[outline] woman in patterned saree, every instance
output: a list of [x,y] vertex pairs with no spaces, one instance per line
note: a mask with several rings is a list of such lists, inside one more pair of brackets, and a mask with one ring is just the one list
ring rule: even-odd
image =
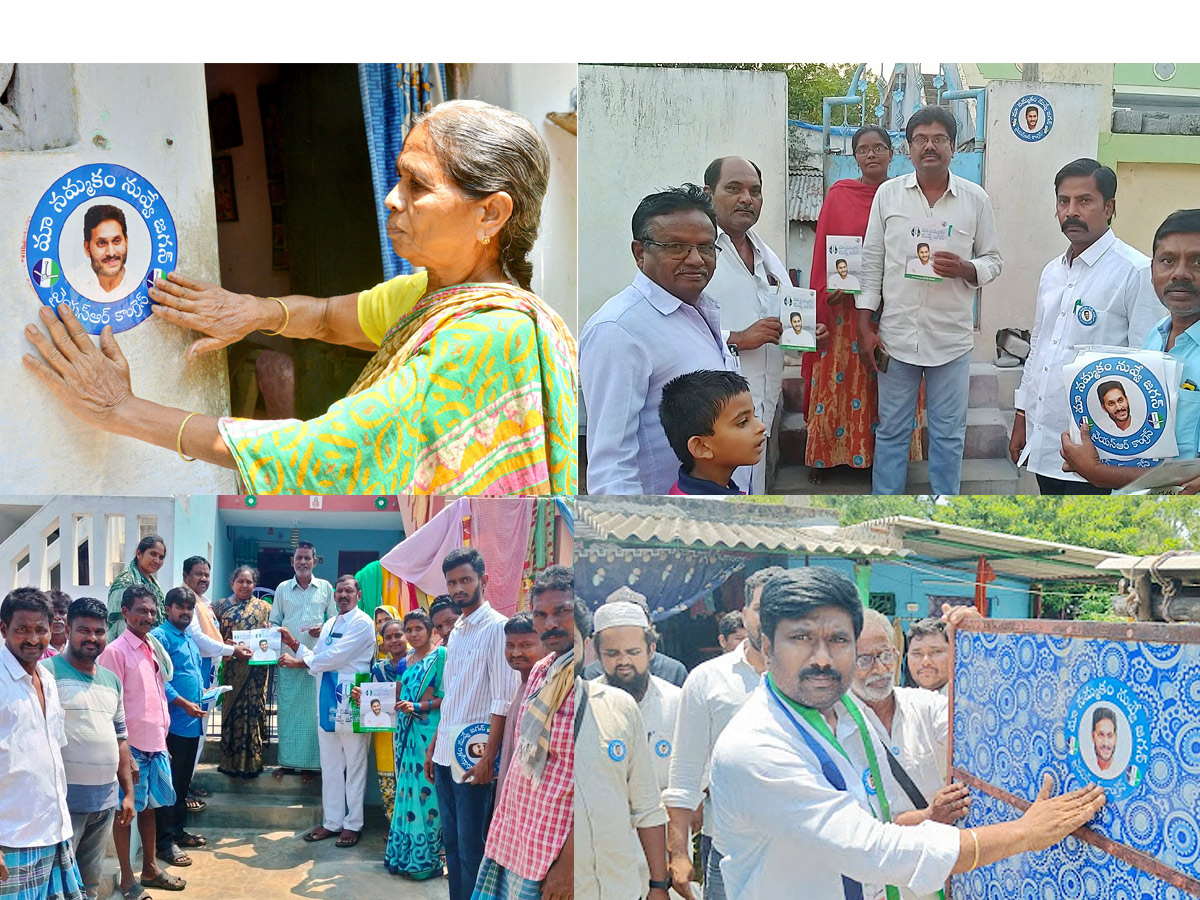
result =
[[425,753],[438,727],[443,686],[442,678],[446,651],[443,646],[432,647],[433,624],[426,612],[417,609],[404,617],[404,629],[411,649],[401,679],[395,746],[396,795],[395,806],[385,852],[385,864],[390,872],[421,881],[442,874],[442,828],[436,793],[424,773]]
[[155,316],[206,335],[193,344],[188,355],[219,349],[258,330],[297,339],[310,338],[377,351],[346,397],[316,419],[264,421],[212,417],[159,405],[132,395],[129,366],[107,327],[97,349],[66,305],[40,312],[50,338],[30,325],[26,333],[45,361],[26,353],[25,364],[79,417],[93,425],[238,471],[248,493],[408,493],[575,494],[576,344],[559,315],[530,291],[533,268],[528,258],[536,239],[549,170],[549,150],[531,123],[515,113],[475,101],[450,101],[427,112],[412,126],[396,163],[399,182],[387,198],[387,232],[396,253],[425,270],[363,291],[327,299],[241,295],[173,273],[150,291]]
[[[229,657],[224,660],[220,682],[233,688],[221,697],[222,732],[219,771],[233,777],[254,778],[262,771],[262,727],[266,714],[265,692],[269,666],[250,666],[248,662]],[[242,566],[235,570],[231,578],[232,596],[214,603],[213,610],[218,620],[223,638],[232,639],[233,630],[248,630],[267,627],[270,605],[253,594],[258,580],[258,572],[250,566]]]

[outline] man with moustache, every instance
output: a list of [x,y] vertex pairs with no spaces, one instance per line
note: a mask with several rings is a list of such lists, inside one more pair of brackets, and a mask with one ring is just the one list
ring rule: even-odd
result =
[[52,609],[49,599],[38,589],[23,587],[12,590],[0,605],[0,726],[0,858],[0,895],[39,898],[52,896],[64,900],[83,900],[80,877],[71,842],[73,831],[67,798],[68,786],[61,749],[67,743],[57,681],[39,660],[49,643]]
[[344,574],[338,577],[334,595],[336,615],[322,624],[314,649],[306,645],[285,627],[281,629],[281,640],[292,652],[283,654],[278,661],[282,667],[311,676],[320,686],[315,693],[315,710],[322,782],[323,823],[304,835],[308,842],[320,841],[337,835],[336,847],[353,847],[359,842],[364,818],[363,808],[370,734],[337,729],[334,720],[343,695],[338,684],[352,683],[355,676],[370,672],[377,645],[373,619],[358,607],[362,592],[354,576]]
[[[649,674],[681,688],[688,676],[687,668],[678,660],[658,650],[657,634],[652,631],[651,636],[653,643],[649,652]],[[608,595],[604,600],[605,604],[630,602],[638,606],[642,611],[647,622],[652,620],[647,597],[626,585],[622,585]],[[583,677],[590,680],[603,677],[604,671],[600,659],[595,659],[584,667]]]
[[[1200,285],[1200,208],[1175,211],[1165,219],[1155,234],[1150,272],[1154,292],[1170,314],[1158,322],[1146,337],[1143,348],[1167,353],[1182,362],[1183,385],[1200,386]],[[1138,468],[1107,465],[1100,461],[1087,426],[1082,426],[1080,443],[1074,442],[1070,433],[1065,431],[1059,436],[1063,471],[1077,473],[1091,484],[1104,489],[1120,488],[1134,481],[1142,472]],[[1178,402],[1174,410],[1174,427],[1178,450],[1177,459],[1193,459],[1200,455],[1200,391],[1184,389],[1178,391]],[[1200,477],[1182,484],[1182,494],[1200,493]]]
[[585,324],[579,344],[580,379],[587,415],[587,489],[590,494],[667,494],[676,478],[679,464],[659,420],[659,407],[663,385],[680,375],[699,370],[737,370],[737,362],[723,339],[719,303],[705,292],[718,263],[717,225],[711,197],[697,185],[687,184],[644,197],[632,217],[632,252],[639,271],[630,287],[608,300]]
[[715,827],[726,856],[721,863],[727,894],[736,900],[789,896],[801,872],[807,900],[829,900],[881,894],[883,885],[903,886],[917,894],[934,894],[949,877],[1021,852],[1049,847],[1095,816],[1106,800],[1098,785],[1050,798],[1051,780],[1045,779],[1037,799],[1019,820],[965,830],[928,819],[912,826],[894,822],[888,802],[902,791],[886,762],[887,749],[847,690],[854,670],[863,609],[856,585],[831,568],[811,567],[786,572],[765,583],[760,606],[761,640],[768,673],[717,740],[711,771]]
[[96,900],[114,818],[119,825],[128,826],[135,816],[132,764],[127,741],[121,684],[113,673],[96,665],[96,660],[107,644],[107,606],[97,598],[83,597],[71,602],[67,614],[67,642],[62,653],[45,663],[56,682],[64,715],[66,742],[62,750],[67,786],[66,797],[73,833],[72,842],[83,890],[89,900]]
[[485,856],[470,900],[508,900],[525,896],[547,900],[571,900],[574,888],[573,805],[575,690],[574,641],[574,571],[569,566],[553,565],[537,574],[531,592],[532,619],[548,654],[532,668],[516,731],[517,739],[512,766],[497,799],[496,810],[488,832]]
[[1150,259],[1115,236],[1110,227],[1116,208],[1117,177],[1112,169],[1086,157],[1070,162],[1057,172],[1054,183],[1058,224],[1069,243],[1064,253],[1047,262],[1040,277],[1029,353],[1014,400],[1015,414],[1009,449],[1014,464],[1027,457],[1029,471],[1035,474],[1042,494],[1107,493],[1107,489],[1093,487],[1078,474],[1063,472],[1059,436],[1070,427],[1071,413],[1061,369],[1074,358],[1077,344],[1097,344],[1140,347],[1162,312],[1150,280]]
[[[878,424],[871,486],[875,494],[896,494],[905,492],[912,430],[921,382],[925,383],[930,441],[929,477],[933,494],[959,494],[966,430],[971,352],[974,344],[974,292],[1000,274],[1002,264],[991,201],[981,187],[949,172],[958,130],[954,115],[944,106],[923,106],[909,117],[905,131],[914,172],[884,181],[874,196],[862,249],[862,292],[856,298],[859,354],[870,371],[878,371]],[[927,281],[904,277],[914,220],[938,219],[951,225],[949,248],[932,254],[930,265],[941,281]],[[891,356],[886,372],[879,371],[874,356],[878,347]],[[871,319],[883,307],[877,326]]]
[[946,619],[928,618],[914,623],[909,627],[906,660],[910,676],[915,684],[920,688],[946,695],[951,673],[951,651]]
[[642,609],[633,602],[604,603],[594,614],[594,641],[606,683],[626,691],[637,701],[645,727],[646,741],[654,762],[655,774],[660,792],[667,789],[681,688],[651,674],[649,666],[654,644],[654,633]]
[[[505,662],[504,617],[483,598],[487,582],[484,558],[474,547],[453,550],[444,558],[442,566],[449,596],[461,612],[446,643],[443,686],[444,694],[438,730],[428,748],[425,763],[426,778],[435,786],[441,815],[448,874],[450,900],[470,900],[484,854],[484,840],[493,809],[495,768],[511,700],[520,677]],[[451,770],[457,736],[468,725],[488,724],[488,740],[482,757],[466,769],[462,781],[456,780]]]
[[524,700],[530,671],[548,652],[535,628],[531,611],[521,611],[509,619],[504,625],[505,645],[504,651],[506,662],[521,677],[505,718],[505,726],[500,755],[500,767],[497,777],[497,793],[503,790],[503,785],[512,757],[516,741],[516,726],[521,706]]
[[122,300],[139,286],[137,276],[127,269],[128,240],[126,217],[121,209],[113,205],[101,204],[89,208],[84,215],[83,230],[84,240],[83,245],[86,261],[72,270],[66,278],[74,289],[88,299],[97,302],[112,302]]
[[1093,713],[1091,734],[1097,766],[1100,772],[1107,772],[1112,766],[1117,744],[1117,728],[1115,714],[1112,709],[1105,707],[1097,707]]
[[200,702],[204,689],[200,652],[188,629],[194,617],[197,596],[187,585],[170,589],[165,595],[166,621],[152,631],[170,656],[172,672],[165,684],[165,693],[169,706],[170,722],[166,738],[175,802],[156,809],[157,857],[175,866],[190,866],[193,860],[185,850],[207,846],[205,837],[185,831],[188,815],[187,792],[194,770],[203,733],[205,712]]
[[1114,380],[1101,383],[1097,387],[1096,392],[1097,396],[1117,431],[1121,432],[1128,431],[1133,425],[1128,398],[1122,385],[1119,381]]
[[[734,156],[714,159],[704,171],[704,188],[713,201],[716,217],[718,254],[716,269],[704,293],[719,304],[722,329],[728,344],[737,350],[740,374],[748,380],[757,417],[766,425],[769,438],[782,395],[783,358],[780,343],[783,327],[779,317],[779,286],[791,284],[786,268],[778,256],[754,230],[763,204],[761,170],[750,160]],[[739,486],[751,493],[766,493],[766,453],[750,471],[749,484],[739,482]]]
[[719,736],[759,683],[765,664],[760,647],[759,606],[764,584],[787,571],[779,567],[768,567],[755,572],[746,578],[744,589],[745,604],[742,613],[747,637],[736,650],[723,654],[696,667],[689,675],[680,695],[667,789],[662,794],[669,818],[668,845],[672,886],[686,900],[693,900],[691,891],[692,871],[689,832],[698,813],[706,823],[702,837],[700,862],[705,868],[705,900],[725,900],[721,866],[722,850],[714,843],[709,795],[712,751]]
[[147,586],[136,584],[126,588],[120,601],[125,628],[98,656],[97,663],[115,674],[121,683],[131,758],[138,774],[134,786],[134,804],[142,851],[141,879],[135,879],[130,855],[131,827],[117,823],[113,831],[120,872],[119,888],[123,894],[133,896],[137,885],[175,891],[185,888],[184,880],[161,871],[155,860],[157,841],[157,809],[176,802],[167,743],[170,720],[165,684],[172,676],[172,661],[164,646],[151,632],[157,620],[158,600]]
[[[315,546],[310,542],[302,540],[297,542],[291,559],[295,577],[278,585],[272,601],[268,624],[287,628],[307,649],[315,649],[317,638],[325,622],[338,614],[333,587],[329,582],[314,575],[316,560]],[[321,765],[317,722],[308,712],[316,708],[317,682],[306,673],[293,668],[284,667],[276,672],[277,707],[296,711],[295,715],[281,716],[278,720],[278,768],[272,775],[278,780],[286,774],[301,773],[302,782],[311,782]]]
[[[903,824],[914,824],[925,819],[951,824],[969,812],[970,800],[967,786],[958,783],[946,784],[948,727],[948,700],[939,694],[915,688],[896,687],[894,683],[895,664],[899,659],[892,625],[884,615],[871,608],[864,608],[862,631],[857,641],[854,673],[851,688],[864,717],[877,731],[900,768],[911,781],[915,794],[905,785],[901,793],[889,799],[892,811]],[[890,759],[887,764],[897,773]]]

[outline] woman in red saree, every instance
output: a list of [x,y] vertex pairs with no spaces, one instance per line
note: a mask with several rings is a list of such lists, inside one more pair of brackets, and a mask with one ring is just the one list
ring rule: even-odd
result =
[[[829,339],[823,350],[805,356],[805,377],[810,387],[805,399],[805,413],[808,429],[805,462],[810,468],[809,481],[820,484],[824,470],[845,464],[860,470],[873,465],[874,431],[878,421],[876,375],[867,371],[858,357],[854,296],[837,291],[827,292],[826,235],[865,236],[870,208],[878,186],[886,180],[893,153],[890,136],[879,126],[864,126],[852,136],[852,149],[862,173],[858,179],[841,179],[830,188],[818,218],[809,286],[817,292],[817,318],[828,329]],[[923,418],[923,398],[919,401],[910,458],[921,459],[919,420]]]

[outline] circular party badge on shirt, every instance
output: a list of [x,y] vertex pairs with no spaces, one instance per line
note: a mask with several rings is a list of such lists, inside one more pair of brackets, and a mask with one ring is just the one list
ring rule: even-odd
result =
[[30,283],[42,303],[55,309],[60,303],[69,306],[87,332],[96,335],[108,324],[118,333],[132,328],[150,316],[149,286],[176,268],[178,247],[175,224],[164,198],[146,178],[129,168],[117,164],[97,163],[75,168],[54,181],[42,195],[30,219],[23,251]]

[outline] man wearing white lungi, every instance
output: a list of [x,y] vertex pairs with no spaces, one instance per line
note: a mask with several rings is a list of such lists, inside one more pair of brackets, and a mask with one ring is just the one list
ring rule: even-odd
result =
[[[280,584],[274,596],[269,621],[271,625],[285,627],[307,649],[314,649],[323,624],[328,619],[337,615],[332,586],[326,581],[313,575],[316,559],[315,546],[307,541],[298,541],[292,560],[295,577]],[[276,690],[277,706],[281,713],[278,719],[279,744],[278,753],[279,769],[274,774],[278,779],[290,768],[304,772],[303,781],[311,781],[320,765],[316,723],[306,712],[314,707],[316,700],[316,682],[302,672],[280,669],[277,673]]]
[[352,575],[341,575],[338,580],[334,595],[338,615],[321,627],[315,651],[305,646],[285,629],[280,632],[284,642],[298,657],[284,653],[278,664],[288,669],[304,669],[319,682],[328,681],[317,693],[318,739],[322,779],[323,823],[306,834],[306,840],[316,841],[339,835],[337,846],[348,847],[357,844],[363,823],[363,805],[370,734],[353,732],[348,721],[338,723],[337,709],[341,697],[348,694],[354,675],[369,673],[376,646],[376,638],[372,618],[356,607],[362,595],[357,581]]

